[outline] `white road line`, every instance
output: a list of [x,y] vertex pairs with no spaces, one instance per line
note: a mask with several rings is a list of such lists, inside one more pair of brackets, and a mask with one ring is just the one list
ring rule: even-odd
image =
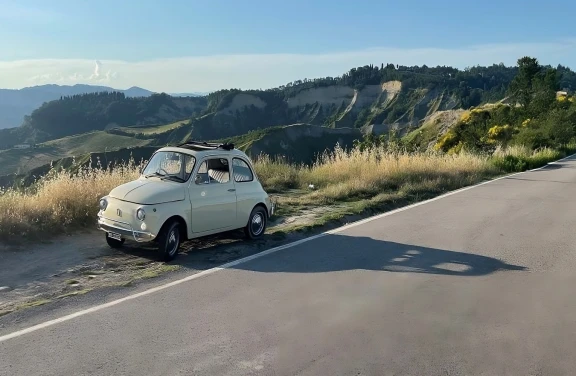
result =
[[[547,165],[534,169],[518,173],[511,174],[453,191],[447,193],[428,200],[423,201],[365,219],[351,223],[335,229],[290,243],[280,246],[243,258],[189,276],[178,280],[106,303],[83,310],[55,319],[38,324],[0,337],[0,343],[56,324],[57,324],[125,302],[163,290],[189,281],[200,278],[237,265],[289,248],[332,234],[338,233],[357,226],[385,217],[442,199],[477,187],[514,176],[539,170],[544,169]],[[575,154],[569,156],[548,164],[555,164],[575,156]]]

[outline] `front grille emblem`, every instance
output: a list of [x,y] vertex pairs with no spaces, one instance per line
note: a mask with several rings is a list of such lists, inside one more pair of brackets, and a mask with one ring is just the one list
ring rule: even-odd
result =
[[122,217],[122,211],[120,209],[116,209],[118,210],[115,212],[117,212],[117,216]]

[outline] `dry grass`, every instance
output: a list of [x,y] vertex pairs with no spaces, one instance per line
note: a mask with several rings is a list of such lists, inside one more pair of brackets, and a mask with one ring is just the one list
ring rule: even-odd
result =
[[24,192],[12,190],[0,192],[0,239],[9,241],[16,237],[42,238],[48,235],[88,225],[94,224],[99,198],[109,193],[114,187],[138,177],[140,167],[131,162],[124,166],[113,170],[108,170],[103,168],[83,169],[73,176],[63,171],[54,171],[41,179],[35,186]]
[[498,172],[487,158],[470,154],[449,155],[437,153],[424,153],[388,152],[382,149],[375,149],[362,152],[356,149],[349,152],[338,149],[334,152],[325,154],[312,166],[295,166],[273,161],[266,157],[258,160],[257,164],[259,176],[269,191],[281,191],[287,188],[296,188],[305,189],[312,183],[316,189],[306,196],[309,200],[319,204],[327,204],[336,202],[370,198],[386,191],[399,190],[408,185],[431,185],[440,190],[457,188],[474,183]]
[[[383,150],[354,151],[348,152],[338,149],[334,152],[326,154],[312,166],[301,166],[291,165],[265,157],[258,158],[255,163],[258,176],[268,192],[283,192],[291,188],[307,189],[310,183],[316,188],[297,197],[285,200],[302,205],[327,205],[339,202],[351,202],[376,199],[391,192],[442,192],[475,183],[499,172],[489,157],[468,154],[450,155],[435,153],[424,153],[387,152]],[[72,176],[63,172],[55,172],[44,178],[31,190],[24,192],[10,190],[0,193],[0,238],[9,240],[14,237],[41,238],[71,229],[94,225],[98,199],[115,187],[138,177],[140,166],[130,163],[124,167],[111,170],[101,169],[84,169]]]
[[507,172],[520,172],[529,169],[537,168],[545,165],[545,164],[559,159],[566,155],[566,152],[571,153],[576,149],[573,145],[569,145],[564,153],[563,152],[549,148],[544,148],[534,151],[529,148],[522,146],[514,146],[504,149],[500,148],[495,151],[492,157],[491,162],[502,171]]

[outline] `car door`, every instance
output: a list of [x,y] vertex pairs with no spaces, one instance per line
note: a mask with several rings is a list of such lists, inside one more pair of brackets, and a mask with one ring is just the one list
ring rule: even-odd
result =
[[232,174],[236,190],[237,202],[237,210],[238,226],[242,226],[246,225],[251,212],[256,204],[255,196],[258,192],[258,183],[255,179],[255,176],[248,162],[243,158],[235,155],[232,159]]
[[234,228],[236,222],[237,210],[237,200],[228,157],[224,156],[207,157],[202,160],[196,173],[191,182],[189,192],[192,208],[192,232],[199,233],[223,231]]

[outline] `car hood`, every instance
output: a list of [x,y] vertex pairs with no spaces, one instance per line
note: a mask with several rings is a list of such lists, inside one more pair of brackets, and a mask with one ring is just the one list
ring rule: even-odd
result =
[[121,185],[115,188],[110,192],[109,196],[121,200],[141,204],[157,204],[169,202],[180,201],[185,199],[185,184],[175,182],[154,180],[150,179],[139,179]]

